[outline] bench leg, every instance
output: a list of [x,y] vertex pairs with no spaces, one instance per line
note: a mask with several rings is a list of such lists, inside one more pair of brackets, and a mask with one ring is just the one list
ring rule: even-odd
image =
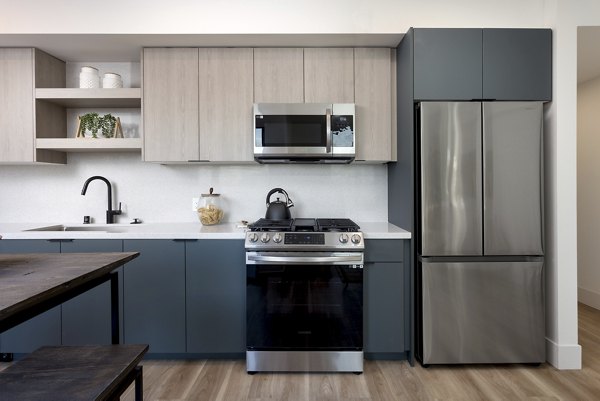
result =
[[136,374],[135,381],[135,401],[143,401],[143,368],[141,365],[135,367]]

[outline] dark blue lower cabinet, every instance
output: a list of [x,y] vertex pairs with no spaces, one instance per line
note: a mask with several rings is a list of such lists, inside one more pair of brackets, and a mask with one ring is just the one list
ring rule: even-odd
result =
[[185,242],[170,240],[124,240],[124,252],[140,252],[140,256],[123,266],[124,287],[123,294],[124,319],[123,330],[124,344],[149,344],[149,354],[177,354],[186,352],[185,309]]
[[376,358],[385,356],[384,354],[391,358],[404,356],[405,350],[404,292],[403,283],[403,263],[366,263],[364,267],[364,352]]
[[[61,345],[61,306],[57,306],[1,334],[0,335],[0,352],[5,353],[29,353],[44,345]],[[60,253],[60,243],[44,240],[3,240],[0,241],[0,253]]]
[[[111,325],[110,282],[106,282],[62,304],[62,345],[111,344]],[[122,252],[123,240],[74,240],[61,242],[61,253],[86,252]],[[122,331],[122,267],[118,268],[120,292],[119,293],[121,322],[120,327]]]
[[364,303],[363,307],[364,331],[364,349],[367,359],[406,359],[410,350],[410,272],[408,268],[410,252],[408,240],[367,240],[365,244],[364,287]]
[[[140,256],[119,269],[121,321],[121,341],[125,343],[149,343],[151,354],[194,354],[206,357],[243,357],[245,350],[246,268],[243,240],[84,240],[62,241],[30,240],[1,240],[0,248],[1,253],[54,252],[98,252],[138,251]],[[406,358],[410,347],[410,276],[407,267],[409,248],[406,240],[367,240],[366,245],[366,262],[364,266],[364,348],[367,359],[393,359]],[[110,307],[110,284],[107,282],[63,304],[59,306],[0,335],[0,352],[28,353],[43,345],[64,345],[90,344],[109,344],[111,340]]]
[[200,240],[186,242],[186,249],[187,352],[217,357],[241,357],[245,351],[245,313],[246,273],[244,245],[243,240]]

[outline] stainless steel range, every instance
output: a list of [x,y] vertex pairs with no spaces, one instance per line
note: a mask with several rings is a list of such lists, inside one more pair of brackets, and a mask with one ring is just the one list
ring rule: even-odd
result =
[[359,226],[348,219],[304,219],[270,220],[262,219],[250,225],[245,239],[247,279],[247,372],[252,373],[263,371],[328,371],[361,373],[363,369],[363,282],[364,240]]

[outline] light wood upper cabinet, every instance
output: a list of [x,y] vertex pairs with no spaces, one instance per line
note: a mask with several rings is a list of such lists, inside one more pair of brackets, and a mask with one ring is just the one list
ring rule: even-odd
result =
[[393,150],[395,129],[395,63],[394,50],[387,48],[203,48],[198,49],[166,48],[162,49],[143,49],[143,99],[144,157],[145,161],[173,162],[203,161],[207,162],[236,163],[253,161],[252,104],[265,102],[282,103],[356,103],[356,160],[371,162],[383,162],[394,160]]
[[34,64],[33,49],[22,49],[0,49],[0,144],[0,162],[34,162]]
[[392,150],[392,131],[392,124],[395,120],[395,110],[391,110],[395,95],[392,88],[392,79],[395,72],[395,65],[392,60],[392,50],[388,48],[356,48],[354,52],[355,60],[355,85],[356,107],[356,160],[375,161],[389,161],[393,159]]
[[304,103],[304,53],[302,48],[254,48],[254,103]]
[[200,144],[200,159],[215,162],[236,162],[253,161],[252,127],[253,81],[253,49],[245,48],[200,48],[199,53],[199,88]]
[[305,103],[353,103],[355,99],[354,48],[304,48],[304,77]]
[[143,100],[144,160],[158,162],[176,162],[194,160],[199,160],[199,136],[198,107],[199,88],[198,83],[198,48],[145,48],[143,52]]
[[1,48],[0,53],[0,111],[0,163],[30,163],[37,162],[66,164],[66,155],[61,152],[37,149],[35,144],[36,136],[40,138],[52,138],[65,133],[64,109],[46,102],[36,101],[35,87],[64,86],[65,78],[64,62],[34,48]]

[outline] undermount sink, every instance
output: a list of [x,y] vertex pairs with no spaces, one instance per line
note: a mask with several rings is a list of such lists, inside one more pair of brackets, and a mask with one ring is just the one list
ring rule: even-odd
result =
[[128,226],[108,225],[75,225],[71,226],[61,225],[54,225],[42,227],[26,230],[27,231],[52,232],[68,231],[75,232],[107,232],[114,233],[127,232],[129,227]]

